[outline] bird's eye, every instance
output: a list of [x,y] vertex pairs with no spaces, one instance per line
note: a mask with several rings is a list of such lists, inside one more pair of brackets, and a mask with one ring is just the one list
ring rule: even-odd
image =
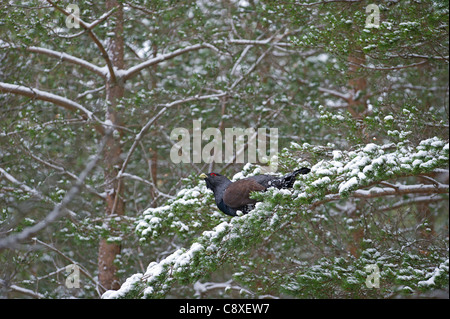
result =
[[218,176],[214,173],[211,173],[210,176]]

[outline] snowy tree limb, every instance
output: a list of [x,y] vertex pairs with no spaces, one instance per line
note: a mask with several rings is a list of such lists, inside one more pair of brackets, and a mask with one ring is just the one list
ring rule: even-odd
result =
[[414,197],[404,200],[400,200],[394,204],[390,205],[383,206],[378,208],[377,211],[383,212],[386,211],[395,210],[401,207],[406,206],[417,204],[421,204],[430,203],[446,200],[444,197],[431,195],[432,196],[418,196]]
[[[69,62],[73,64],[78,65],[102,77],[103,78],[107,78],[103,68],[97,66],[85,60],[71,55],[64,52],[60,52],[53,50],[45,48],[33,46],[30,46],[25,48],[26,51],[45,55],[59,59],[63,61]],[[0,48],[21,49],[21,47],[7,44],[3,44]]]
[[286,42],[281,42],[277,41],[277,43],[273,42],[274,38],[270,38],[262,40],[258,40],[240,39],[230,39],[226,41],[231,44],[242,45],[270,45],[274,44],[275,46],[284,47],[289,47],[293,46],[292,43]]
[[15,285],[9,285],[5,280],[1,279],[0,280],[0,285],[15,292],[16,292],[29,296],[33,298],[40,299],[44,299],[45,297],[44,295],[36,292],[32,290]]
[[[17,245],[46,228],[48,225],[54,222],[69,212],[69,211],[66,207],[77,195],[81,189],[82,185],[89,174],[96,166],[97,162],[101,157],[105,144],[105,139],[104,137],[98,148],[97,152],[93,157],[86,165],[84,169],[79,175],[77,180],[66,194],[60,203],[56,204],[52,211],[42,220],[34,225],[26,228],[22,231],[0,239],[0,250],[13,248]],[[13,183],[19,182],[16,180],[2,168],[0,168],[0,173]],[[27,191],[31,191],[35,195],[39,197],[39,193],[28,187],[26,187]]]
[[71,111],[77,111],[81,112],[83,117],[90,120],[94,119],[94,114],[78,103],[64,97],[37,89],[19,85],[0,82],[0,92],[9,93],[25,96],[31,98],[49,102],[67,109]]
[[205,48],[209,48],[215,51],[217,50],[213,45],[206,43],[200,43],[196,44],[164,54],[158,56],[150,59],[134,66],[126,70],[121,72],[121,75],[125,81],[126,80],[132,78],[144,69],[154,65],[170,59],[188,52],[198,50]]
[[326,4],[333,3],[356,3],[362,1],[360,0],[323,0],[325,1],[320,1],[308,3],[300,3],[296,2],[295,5],[304,6],[306,7],[311,6]]
[[[256,193],[252,197],[260,201],[252,212],[241,217],[222,222],[211,230],[205,231],[192,244],[189,248],[181,248],[159,262],[151,262],[144,274],[139,273],[129,277],[118,291],[107,291],[102,298],[152,298],[165,296],[175,281],[185,281],[194,282],[227,262],[233,262],[239,259],[239,255],[253,246],[261,243],[269,235],[278,232],[280,228],[290,224],[294,220],[331,201],[348,198],[374,198],[398,196],[409,194],[445,194],[449,192],[449,186],[436,181],[432,184],[403,185],[386,182],[388,180],[421,175],[444,171],[448,163],[448,142],[435,138],[421,141],[417,148],[388,148],[373,144],[366,145],[346,158],[342,157],[340,163],[336,160],[322,161],[313,166],[310,173],[294,184],[294,190],[279,190],[271,187],[264,193]],[[143,236],[156,237],[159,231],[165,231],[165,227],[190,228],[180,220],[172,217],[169,219],[167,214],[175,214],[171,212],[172,205],[178,212],[183,205],[188,206],[190,218],[195,209],[205,212],[204,188],[198,187],[181,191],[175,200],[162,208],[149,209],[137,227],[137,232]],[[295,145],[293,151],[298,151]],[[385,185],[380,187],[374,185]]]
[[[386,187],[382,188],[378,187],[373,187],[367,190],[363,189],[359,189],[353,192],[349,197],[360,198],[373,198],[391,196],[395,196],[413,194],[442,194],[449,193],[449,185],[440,184],[438,185],[431,185],[417,184],[415,185],[400,185],[396,188]],[[338,200],[343,198],[340,194],[329,194],[331,195],[326,195],[324,199],[317,202],[311,205],[311,209],[313,209],[328,202]]]

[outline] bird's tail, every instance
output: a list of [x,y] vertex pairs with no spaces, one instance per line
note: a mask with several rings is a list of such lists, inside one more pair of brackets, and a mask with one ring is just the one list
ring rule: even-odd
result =
[[307,168],[304,167],[287,174],[280,179],[280,183],[281,182],[278,188],[292,188],[294,183],[296,179],[296,176],[300,174],[306,174],[310,172],[311,170],[308,168]]

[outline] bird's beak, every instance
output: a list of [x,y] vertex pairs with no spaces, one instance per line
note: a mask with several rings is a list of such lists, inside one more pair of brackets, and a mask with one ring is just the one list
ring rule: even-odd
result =
[[204,173],[203,173],[198,176],[202,179],[206,179],[207,177],[208,176]]

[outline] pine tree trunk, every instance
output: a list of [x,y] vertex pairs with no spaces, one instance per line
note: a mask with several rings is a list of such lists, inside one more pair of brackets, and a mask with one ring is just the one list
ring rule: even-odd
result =
[[[119,182],[116,178],[119,169],[122,163],[121,156],[122,151],[120,145],[120,129],[119,132],[119,137],[115,134],[107,134],[106,139],[107,139],[104,154],[104,172],[106,197],[105,224],[108,225],[108,219],[113,216],[122,216],[124,213],[124,203],[121,194],[123,190]],[[120,285],[116,275],[117,270],[114,264],[114,260],[120,252],[120,245],[116,243],[108,243],[104,237],[100,242],[99,246],[98,263],[99,281],[102,286],[107,289],[118,289]],[[116,0],[107,0],[105,9],[109,10],[114,7],[118,7],[113,17],[114,25],[114,36],[110,38],[107,49],[108,54],[115,69],[124,69],[124,63],[123,19],[123,10]],[[106,94],[107,104],[105,108],[105,120],[109,120],[113,125],[120,125],[117,114],[115,110],[118,100],[124,96],[124,84],[119,80],[114,81],[110,80],[106,84]],[[109,233],[115,230],[109,229]]]
[[363,117],[365,112],[366,112],[367,106],[366,102],[363,98],[365,92],[367,88],[367,82],[366,78],[358,73],[361,69],[360,65],[364,64],[366,60],[365,55],[361,52],[355,52],[351,53],[348,58],[349,66],[348,73],[349,77],[349,81],[348,83],[353,97],[349,99],[348,111],[351,113],[354,118],[359,118]]

